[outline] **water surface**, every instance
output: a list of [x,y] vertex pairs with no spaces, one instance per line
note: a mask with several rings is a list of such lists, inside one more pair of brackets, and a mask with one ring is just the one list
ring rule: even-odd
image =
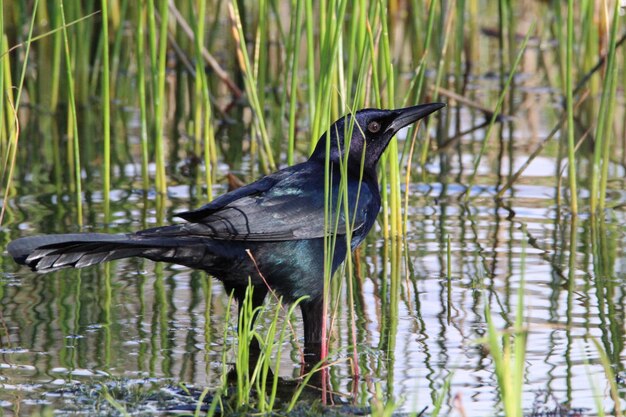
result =
[[[394,256],[393,241],[385,240],[379,223],[363,245],[359,258],[361,276],[354,284],[356,321],[361,379],[354,380],[350,366],[351,321],[345,281],[336,308],[332,357],[339,361],[331,370],[332,388],[347,400],[366,405],[379,384],[386,399],[400,402],[399,411],[419,411],[432,406],[439,395],[445,395],[444,413],[463,408],[469,417],[500,414],[492,357],[483,342],[487,331],[485,305],[489,307],[498,330],[513,326],[520,288],[523,288],[524,320],[528,335],[523,401],[525,411],[581,410],[594,415],[598,399],[606,410],[611,410],[608,381],[594,340],[598,342],[618,377],[618,388],[624,396],[624,315],[626,252],[625,215],[623,208],[607,209],[603,218],[573,217],[556,200],[554,177],[557,160],[547,155],[535,162],[505,200],[495,200],[496,165],[505,171],[526,159],[522,150],[507,160],[485,157],[468,201],[464,197],[467,188],[462,182],[471,166],[473,140],[464,140],[460,152],[443,153],[429,163],[427,177],[417,178],[408,186],[408,231],[401,257]],[[228,299],[220,283],[202,273],[137,259],[117,261],[104,266],[39,275],[18,267],[3,253],[0,281],[0,415],[27,413],[51,407],[68,411],[78,409],[76,388],[108,383],[158,387],[161,391],[182,382],[191,386],[219,388],[224,373],[223,352],[229,362],[234,361],[234,309],[228,310]],[[46,191],[46,186],[23,180],[11,205],[11,222],[4,228],[4,240],[38,233],[75,231],[71,198]],[[156,196],[135,191],[131,165],[115,184],[112,223],[103,226],[101,193],[86,193],[87,230],[130,231],[157,223]],[[171,186],[165,205],[165,220],[174,221],[172,214],[193,205],[195,189],[183,182]],[[300,375],[298,348],[302,331],[299,319],[295,323],[297,340],[283,344],[283,359],[278,374],[289,380]],[[612,187],[610,206],[624,205],[623,183]],[[226,191],[222,183],[215,190],[215,194]]]

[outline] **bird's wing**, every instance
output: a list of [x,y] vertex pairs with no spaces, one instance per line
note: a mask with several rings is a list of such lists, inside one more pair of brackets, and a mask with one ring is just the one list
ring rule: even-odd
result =
[[[324,201],[324,176],[317,166],[309,166],[302,164],[265,177],[256,182],[221,196],[210,203],[196,210],[177,215],[191,222],[185,227],[187,233],[209,237],[214,239],[260,241],[278,241],[319,238],[336,230],[336,234],[345,234],[346,229],[343,205],[337,210],[337,190],[333,199],[333,216],[325,228]],[[374,196],[366,184],[348,186],[349,215],[353,231],[359,230],[367,224],[368,208]],[[358,210],[353,210],[358,196]],[[340,212],[338,222],[336,212]]]

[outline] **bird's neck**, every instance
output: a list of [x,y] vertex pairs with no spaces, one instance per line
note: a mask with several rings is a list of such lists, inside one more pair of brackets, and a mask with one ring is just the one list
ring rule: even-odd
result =
[[[362,166],[358,161],[347,160],[348,165],[347,174],[349,179],[364,182],[369,185],[378,187],[377,172],[375,168],[371,168],[366,165]],[[330,164],[330,172],[337,180],[342,174],[341,167],[344,165],[345,161],[338,158],[331,158],[329,162]],[[320,158],[311,156],[309,162],[317,165],[320,172],[325,172],[326,162],[324,155]]]

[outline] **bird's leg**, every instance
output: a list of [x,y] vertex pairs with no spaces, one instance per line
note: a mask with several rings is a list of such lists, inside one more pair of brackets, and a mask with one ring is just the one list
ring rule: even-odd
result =
[[321,356],[323,319],[323,296],[312,300],[304,300],[300,305],[302,313],[304,328],[304,336],[305,344],[304,348],[305,358],[305,363],[310,369],[321,360]]
[[[304,349],[304,364],[302,371],[306,374],[312,371],[317,364],[322,360],[327,358],[322,358],[322,332],[324,324],[324,319],[323,297],[321,296],[311,300],[304,300],[300,305],[303,319],[305,344]],[[321,389],[325,405],[327,402],[327,398],[328,393],[325,383],[328,370],[322,369],[309,376],[307,384]]]

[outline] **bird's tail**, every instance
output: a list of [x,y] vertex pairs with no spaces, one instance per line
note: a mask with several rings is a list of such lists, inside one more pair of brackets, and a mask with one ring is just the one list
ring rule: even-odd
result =
[[187,265],[197,263],[204,254],[204,249],[202,243],[199,239],[176,234],[175,226],[166,227],[150,230],[150,232],[161,229],[165,234],[140,232],[136,234],[120,234],[86,233],[47,235],[21,238],[10,242],[7,248],[8,252],[18,263],[26,265],[37,272],[49,272],[68,267],[81,268],[112,260],[137,256],[159,261],[165,261]]

